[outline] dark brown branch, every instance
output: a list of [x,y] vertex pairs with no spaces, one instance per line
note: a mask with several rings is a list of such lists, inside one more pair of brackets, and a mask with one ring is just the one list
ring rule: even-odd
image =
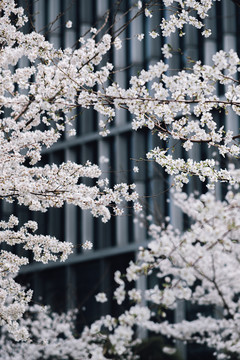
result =
[[235,3],[233,4],[236,4],[239,8],[240,6],[240,0],[232,0],[231,1]]

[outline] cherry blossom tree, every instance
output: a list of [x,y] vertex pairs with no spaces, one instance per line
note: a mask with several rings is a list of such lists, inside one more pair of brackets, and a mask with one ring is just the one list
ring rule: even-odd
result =
[[[57,142],[67,125],[69,135],[73,135],[75,131],[70,129],[72,117],[71,111],[81,102],[86,94],[83,89],[90,93],[95,84],[103,84],[107,79],[113,67],[110,63],[97,67],[111,46],[111,36],[106,33],[98,43],[92,38],[87,40],[81,39],[82,45],[77,51],[69,48],[64,50],[56,49],[41,35],[35,32],[26,35],[21,29],[27,21],[22,8],[16,6],[14,1],[2,0],[0,4],[1,17],[0,32],[1,55],[0,64],[1,72],[0,76],[1,88],[0,99],[1,113],[0,126],[1,154],[0,197],[3,201],[14,202],[27,207],[32,211],[46,212],[50,207],[62,207],[64,203],[73,204],[84,210],[89,208],[93,216],[102,218],[102,222],[107,222],[111,216],[110,206],[115,213],[121,212],[119,206],[123,200],[134,202],[136,211],[141,208],[137,201],[138,196],[134,189],[134,184],[116,184],[112,190],[108,186],[108,179],[103,178],[99,167],[87,161],[86,164],[80,165],[69,161],[58,166],[54,164],[41,167],[37,165],[41,158],[41,151]],[[1,270],[0,281],[0,325],[8,324],[8,330],[13,333],[16,339],[27,339],[26,329],[18,327],[18,322],[31,298],[33,292],[24,290],[14,279],[21,266],[28,264],[28,258],[14,255],[11,250],[1,250],[0,257]],[[58,241],[55,237],[35,235],[38,225],[33,220],[21,225],[15,216],[11,215],[8,221],[1,221],[1,243],[11,247],[21,243],[24,249],[32,251],[35,261],[47,262],[59,258],[63,262],[72,251],[72,244]],[[79,179],[84,177],[96,179],[95,186],[88,186],[83,183],[79,183]],[[103,109],[99,103],[95,110],[113,116],[114,109]],[[82,247],[87,248],[93,246],[88,241]],[[27,66],[20,65],[27,61]]]
[[[28,262],[28,258],[22,258],[7,250],[1,250],[0,320],[3,326],[2,351],[17,359],[17,354],[30,359],[33,351],[40,353],[38,358],[57,357],[107,359],[105,358],[135,359],[137,342],[135,332],[138,327],[178,340],[203,344],[214,349],[216,357],[220,359],[238,356],[240,351],[239,292],[240,251],[239,246],[239,192],[240,173],[235,165],[240,152],[238,140],[240,135],[218,123],[217,111],[230,112],[240,116],[239,56],[234,49],[218,51],[212,58],[212,65],[196,61],[188,69],[181,69],[174,75],[170,75],[168,60],[176,51],[167,41],[161,50],[165,58],[131,78],[129,87],[125,89],[114,83],[109,85],[108,78],[114,66],[109,63],[102,64],[103,58],[113,46],[120,50],[122,39],[105,34],[97,43],[97,29],[91,29],[92,38],[79,38],[80,49],[56,49],[41,35],[35,32],[26,35],[20,30],[27,20],[22,8],[16,7],[14,0],[1,0],[0,42],[1,46],[1,92],[0,96],[1,112],[1,159],[0,196],[3,201],[16,201],[34,211],[46,211],[51,207],[61,207],[65,202],[91,211],[93,216],[102,218],[103,223],[111,219],[110,206],[116,215],[122,215],[121,202],[132,201],[136,213],[141,210],[134,184],[116,184],[112,190],[108,186],[108,180],[103,178],[99,167],[89,162],[83,165],[67,162],[60,165],[38,166],[43,148],[52,146],[60,137],[62,131],[69,131],[73,119],[72,110],[79,106],[85,108],[91,107],[105,118],[99,122],[100,135],[107,136],[110,131],[109,124],[114,118],[116,109],[123,108],[133,116],[132,127],[134,131],[145,127],[158,136],[160,146],[150,149],[145,158],[161,166],[172,178],[173,198],[177,206],[190,218],[189,230],[182,232],[169,224],[156,224],[150,220],[149,233],[151,240],[146,249],[140,248],[135,262],[131,262],[125,274],[115,272],[116,289],[114,295],[119,306],[128,298],[133,304],[117,318],[107,315],[94,323],[75,339],[68,320],[69,314],[60,316],[38,313],[36,322],[22,318],[24,312],[39,310],[26,307],[31,298],[31,291],[25,292],[14,279],[20,267]],[[9,245],[22,244],[25,249],[32,251],[36,261],[47,262],[58,258],[65,261],[73,246],[49,236],[36,235],[37,223],[32,221],[18,225],[18,219],[12,215],[9,220],[1,222],[1,242]],[[162,0],[161,4],[171,13],[161,21],[158,33],[154,28],[148,35],[155,39],[161,34],[166,37],[177,31],[183,37],[186,25],[200,29],[203,37],[211,36],[211,29],[207,29],[204,22],[213,4],[213,0]],[[174,310],[181,299],[200,306],[199,315],[195,320],[172,324],[166,318],[166,310]],[[210,192],[200,195],[186,195],[181,189],[194,177],[205,183]],[[225,165],[211,157],[207,159],[196,159],[192,151],[197,144],[207,144],[210,155],[215,151],[218,159],[225,158]],[[38,341],[32,344],[18,343],[13,355],[5,336],[7,330],[17,340],[37,337],[35,329],[41,329]],[[126,291],[126,282],[135,282],[142,277],[156,277],[156,286],[143,290],[134,287]],[[135,3],[139,13],[151,18],[156,2]],[[180,143],[188,154],[187,158],[176,158],[170,140]],[[213,191],[221,183],[227,183],[228,189],[224,201],[220,201]],[[91,187],[78,182],[81,177],[96,178],[96,185]],[[211,316],[206,316],[203,310],[206,306],[214,308]],[[99,293],[96,301],[107,301],[105,294]],[[224,95],[218,95],[218,84],[224,86]],[[28,60],[28,66],[20,66],[23,58]],[[140,42],[144,34],[135,34]],[[64,340],[58,336],[64,332]]]
[[[239,271],[240,252],[239,237],[240,226],[239,213],[239,193],[235,194],[229,191],[224,202],[217,201],[212,193],[207,193],[197,198],[193,195],[188,196],[182,192],[175,195],[176,204],[192,219],[192,224],[188,231],[182,233],[169,224],[165,226],[150,225],[149,230],[152,239],[146,249],[140,247],[136,261],[130,263],[125,275],[119,272],[115,272],[115,281],[117,285],[114,295],[119,306],[127,299],[133,304],[117,318],[108,314],[85,328],[78,338],[74,334],[73,312],[66,315],[49,314],[38,306],[30,307],[30,312],[36,313],[37,317],[33,322],[30,316],[22,321],[22,327],[28,328],[31,335],[32,343],[16,343],[10,339],[6,328],[1,340],[0,358],[5,359],[20,359],[27,356],[31,359],[47,358],[51,356],[78,359],[87,359],[90,355],[95,359],[137,359],[137,346],[141,341],[135,334],[136,328],[140,328],[166,336],[173,339],[204,344],[215,351],[216,358],[221,359],[236,358],[239,354],[240,339],[239,332]],[[174,310],[179,302],[183,300],[198,306],[198,315],[191,321],[183,320],[177,323],[172,323],[166,320],[166,312]],[[133,283],[142,278],[155,276],[158,280],[154,286],[144,290],[134,287],[129,291],[125,283]],[[96,297],[96,301],[103,302],[108,301],[105,293],[99,293]],[[165,353],[174,353],[175,348],[174,343],[164,348]],[[211,308],[210,314],[206,316],[206,310]]]

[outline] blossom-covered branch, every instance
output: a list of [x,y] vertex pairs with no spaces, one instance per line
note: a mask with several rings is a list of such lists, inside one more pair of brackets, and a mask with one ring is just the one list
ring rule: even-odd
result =
[[[106,82],[113,67],[111,64],[100,65],[104,55],[111,49],[111,36],[106,34],[97,42],[92,38],[86,40],[83,38],[79,39],[81,45],[79,49],[57,49],[41,35],[34,31],[26,34],[21,28],[28,22],[22,7],[17,7],[14,0],[0,0],[0,7],[0,54],[0,114],[0,199],[9,202],[16,202],[27,207],[32,211],[46,211],[51,207],[62,207],[65,203],[77,205],[84,210],[89,209],[94,217],[101,217],[103,222],[107,222],[111,217],[111,212],[119,215],[123,213],[122,202],[132,202],[136,210],[142,208],[138,204],[138,194],[134,190],[135,184],[117,184],[111,189],[98,166],[87,161],[83,166],[69,161],[58,165],[51,165],[39,166],[43,151],[50,147],[60,139],[62,133],[66,128],[70,136],[75,134],[74,129],[69,129],[74,118],[72,111],[77,105],[77,101],[83,90],[89,92],[96,84],[101,85]],[[1,297],[0,324],[7,324],[9,330],[17,340],[26,339],[28,335],[26,329],[20,328],[18,323],[31,299],[32,291],[25,291],[14,279],[21,266],[28,264],[28,259],[14,254],[9,250],[2,250],[0,256],[0,285]],[[33,251],[34,260],[43,262],[65,260],[72,251],[72,244],[59,241],[52,237],[32,234],[37,228],[37,224],[31,221],[18,225],[18,219],[12,215],[7,222],[1,222],[0,241],[10,246],[20,244],[24,249]],[[94,179],[93,186],[88,186],[83,183],[84,178]],[[93,245],[86,242],[83,247],[89,248]]]

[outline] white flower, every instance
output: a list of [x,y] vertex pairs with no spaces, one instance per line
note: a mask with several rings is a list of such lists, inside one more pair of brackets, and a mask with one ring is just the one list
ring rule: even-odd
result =
[[115,297],[118,304],[121,305],[124,300],[125,300],[126,292],[124,288],[124,285],[120,285],[119,288],[118,286],[114,292],[114,297]]
[[118,37],[116,37],[114,41],[114,45],[117,50],[121,49],[122,47],[122,40]]
[[203,36],[207,38],[207,37],[211,36],[211,29],[205,29],[202,33]]
[[90,32],[94,34],[98,33],[97,32],[97,29],[92,27],[91,26]]
[[170,52],[171,50],[171,46],[167,44],[163,44],[165,45],[161,48],[163,54],[166,59],[167,57],[167,59],[172,57],[172,53]]
[[101,164],[108,163],[109,163],[109,158],[108,158],[103,155],[101,157],[100,155],[99,161]]
[[103,292],[99,293],[95,296],[97,302],[98,302],[102,303],[107,302],[108,299],[107,298],[106,294]]
[[124,210],[117,207],[116,206],[113,210],[115,214],[116,215],[120,216],[124,214]]
[[133,289],[129,291],[128,290],[129,298],[132,300],[138,303],[140,303],[142,298],[141,294],[141,290]]
[[139,168],[136,166],[133,167],[133,172],[136,173],[140,172],[139,171]]
[[145,15],[146,17],[150,17],[151,19],[152,15],[151,13],[146,7],[145,11]]
[[86,250],[88,249],[89,250],[93,248],[93,246],[92,242],[91,242],[87,240],[83,243],[85,244],[82,244],[83,249]]
[[193,144],[190,140],[188,140],[183,144],[183,148],[184,147],[186,151],[188,151],[192,148]]
[[66,28],[72,28],[72,20],[71,22],[70,20],[66,22]]
[[162,350],[163,352],[169,355],[174,355],[172,354],[176,353],[176,348],[175,348],[164,346]]
[[111,132],[107,129],[103,130],[105,131],[100,131],[99,134],[100,135],[103,137],[105,137]]
[[141,41],[144,39],[144,34],[142,33],[140,34],[138,34],[137,37],[138,40]]
[[142,210],[142,205],[139,203],[135,203],[134,206],[134,210],[137,214],[138,213]]
[[139,11],[142,7],[142,1],[139,0],[137,4]]
[[157,32],[153,30],[154,31],[149,32],[149,35],[154,39],[159,36],[159,32],[158,34]]
[[71,136],[76,136],[76,130],[75,129],[71,129],[69,130],[68,131],[68,135]]

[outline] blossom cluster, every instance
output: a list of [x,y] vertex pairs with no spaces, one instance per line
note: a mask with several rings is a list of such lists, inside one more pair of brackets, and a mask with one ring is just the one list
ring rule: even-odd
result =
[[[115,115],[115,109],[122,107],[128,110],[133,116],[132,129],[137,130],[143,127],[158,131],[159,138],[166,141],[171,138],[181,141],[186,151],[190,150],[195,143],[205,142],[210,147],[216,147],[221,156],[231,155],[235,157],[239,155],[239,147],[235,140],[236,135],[231,130],[226,131],[223,126],[219,127],[213,115],[214,111],[223,109],[227,111],[230,107],[239,116],[240,93],[234,77],[239,68],[239,58],[233,50],[226,52],[221,50],[213,56],[213,66],[196,63],[192,69],[180,71],[177,75],[170,76],[168,72],[169,66],[162,61],[150,66],[148,71],[142,70],[139,76],[132,76],[129,89],[122,89],[117,83],[95,91],[93,86],[106,84],[113,67],[111,63],[100,65],[104,55],[110,50],[112,43],[119,49],[121,46],[119,37],[113,41],[109,34],[104,35],[98,43],[92,38],[88,39],[80,38],[81,47],[74,50],[68,47],[64,50],[54,49],[53,45],[46,41],[42,35],[36,33],[24,34],[11,24],[7,14],[16,11],[22,22],[27,21],[20,10],[16,10],[13,1],[1,3],[5,14],[1,23],[6,25],[2,34],[4,46],[0,62],[2,90],[0,101],[2,109],[9,109],[11,115],[1,120],[2,144],[7,150],[3,155],[3,164],[10,153],[18,157],[18,163],[23,164],[26,158],[33,166],[41,159],[41,147],[49,147],[57,141],[66,124],[71,124],[72,110],[79,106],[87,108],[92,106],[97,112],[106,117],[107,121],[100,120],[101,135],[106,136],[109,132],[108,125]],[[182,23],[177,16],[176,21],[178,25],[188,22],[191,10],[195,10],[203,20],[212,5],[212,1],[178,1],[180,9],[177,13],[181,14]],[[17,65],[23,56],[27,57],[32,65],[18,68],[14,71],[9,67]],[[224,98],[216,96],[218,83],[229,87]],[[228,181],[232,178],[227,170],[221,176],[221,181]],[[199,175],[187,163],[187,175]],[[41,131],[35,128],[43,121],[47,130]],[[172,162],[173,171],[178,172],[178,162]],[[170,9],[174,1],[165,1],[164,5]],[[179,185],[186,180],[180,177],[176,181]],[[172,14],[168,23],[174,24]],[[163,52],[169,57],[165,45]],[[30,81],[31,77],[35,77],[35,83]],[[152,88],[149,93],[149,82]]]
[[144,313],[141,308],[137,306],[132,308],[130,312],[124,313],[119,321],[109,315],[98,320],[89,327],[85,327],[80,336],[76,336],[74,323],[77,313],[76,311],[70,311],[66,314],[61,314],[51,313],[50,309],[42,307],[38,305],[28,307],[28,315],[21,319],[21,327],[28,328],[31,342],[15,342],[13,338],[4,326],[2,330],[2,335],[0,339],[0,359],[8,360],[19,360],[25,358],[30,360],[45,359],[49,358],[80,359],[84,360],[89,358],[103,360],[116,357],[120,359],[137,359],[129,345],[135,346],[139,341],[133,339],[134,331],[130,328],[134,322],[138,322],[149,317],[149,309]]
[[[61,164],[39,166],[42,152],[56,143],[75,117],[73,110],[79,107],[92,108],[104,118],[99,122],[100,134],[105,137],[109,132],[108,126],[119,108],[127,109],[132,116],[132,127],[134,131],[145,127],[158,134],[160,142],[172,140],[182,143],[184,149],[189,152],[197,143],[206,143],[209,148],[213,148],[223,157],[239,157],[240,151],[238,141],[239,135],[219,124],[215,115],[216,111],[231,111],[240,116],[240,88],[238,78],[240,59],[235,51],[218,51],[212,58],[212,65],[205,65],[198,61],[190,68],[170,76],[167,61],[160,61],[131,78],[129,87],[125,89],[114,83],[109,85],[108,80],[114,65],[103,60],[113,44],[117,50],[121,48],[123,42],[118,36],[114,40],[108,33],[96,42],[96,29],[91,29],[92,37],[79,39],[79,48],[57,49],[40,34],[33,32],[26,34],[20,29],[27,21],[22,8],[16,6],[14,0],[1,0],[0,42],[1,46],[0,76],[0,199],[26,206],[32,211],[46,211],[51,207],[61,207],[66,203],[78,206],[83,210],[90,210],[93,216],[102,218],[103,223],[110,220],[112,211],[116,216],[123,213],[122,203],[131,201],[136,212],[141,210],[134,184],[121,183],[109,188],[107,179],[103,179],[101,169],[96,165],[88,162],[82,165],[68,161]],[[113,295],[120,306],[128,298],[135,303],[117,319],[108,315],[85,328],[79,340],[74,337],[68,324],[68,317],[54,315],[49,321],[42,312],[36,322],[21,319],[32,296],[32,292],[24,290],[14,279],[20,268],[28,263],[28,259],[14,254],[8,250],[0,250],[0,324],[17,340],[27,339],[31,331],[36,337],[36,329],[42,330],[40,343],[33,344],[14,343],[13,349],[1,338],[5,358],[17,359],[18,354],[27,359],[48,356],[106,359],[105,355],[125,359],[134,359],[135,327],[140,327],[182,340],[193,340],[215,348],[219,357],[224,353],[239,354],[239,257],[239,218],[240,196],[229,190],[224,202],[217,201],[210,192],[197,199],[180,193],[175,195],[177,204],[193,220],[190,229],[182,234],[170,225],[166,227],[151,224],[150,231],[151,241],[146,249],[140,249],[137,260],[130,263],[124,280],[119,272],[115,273],[116,289]],[[167,145],[149,150],[147,157],[160,164],[173,179],[176,186],[180,188],[189,181],[189,176],[197,176],[202,181],[208,180],[210,188],[218,181],[237,185],[240,181],[240,171],[232,168],[226,169],[213,160],[176,159],[171,153],[171,148]],[[1,221],[0,242],[12,247],[19,243],[26,250],[31,250],[36,261],[45,262],[66,259],[73,247],[50,236],[36,235],[37,225],[33,220],[19,226],[17,217],[11,216],[7,222]],[[200,29],[212,5],[213,0],[162,0],[168,11],[177,7],[177,11],[161,22],[162,35],[168,36],[177,29],[182,30],[186,23]],[[211,305],[223,309],[219,319],[209,318],[201,314],[193,321],[185,321],[174,325],[165,320],[166,309],[174,309],[178,301],[183,299],[204,306]],[[150,276],[156,271],[159,283],[145,291],[135,288],[127,291],[126,281],[133,282],[144,276]],[[167,60],[171,56],[171,46],[165,45],[162,50]],[[144,13],[147,18],[152,18],[151,9],[144,5]],[[220,97],[217,91],[219,84],[225,87],[226,93]],[[92,178],[95,185],[87,186],[81,178]],[[104,303],[107,299],[105,294],[99,293],[96,300]],[[143,302],[153,304],[157,311],[151,311]],[[89,250],[93,245],[87,240],[82,247]],[[155,39],[159,34],[153,29],[149,35]],[[156,314],[163,320],[159,324],[154,320]],[[210,32],[207,28],[202,34],[209,36]],[[72,24],[69,19],[65,27],[70,28]],[[140,11],[143,3],[138,1],[137,5]],[[139,172],[135,166],[133,172]],[[200,329],[196,335],[196,326]],[[136,37],[143,39],[142,34]],[[60,338],[63,332],[65,339]]]
[[[25,291],[14,279],[19,271],[21,266],[27,265],[29,261],[28,258],[16,255],[7,250],[1,250],[0,255],[0,267],[1,271],[0,282],[0,296],[1,300],[0,311],[0,324],[2,325],[6,324],[8,331],[12,333],[16,340],[26,340],[28,337],[28,333],[26,328],[20,326],[18,321],[26,310],[32,296],[32,290]],[[35,261],[39,261],[46,263],[49,261],[56,261],[60,254],[60,258],[63,262],[72,251],[72,243],[62,242],[53,237],[34,234],[38,227],[36,222],[32,221],[28,221],[16,231],[16,226],[18,226],[18,220],[15,216],[11,215],[8,222],[2,221],[0,223],[0,243],[12,246],[22,244],[24,250],[31,250]]]
[[[162,61],[154,65],[150,65],[149,70],[142,70],[139,76],[132,77],[130,81],[131,86],[128,90],[123,89],[116,83],[107,87],[105,94],[94,94],[95,98],[89,98],[89,103],[101,102],[106,106],[109,101],[117,108],[126,107],[133,116],[132,127],[134,131],[146,127],[158,134],[159,138],[165,142],[171,139],[180,141],[187,152],[200,143],[206,143],[208,147],[216,149],[221,157],[239,157],[240,149],[237,140],[239,136],[231,130],[227,130],[222,124],[218,126],[218,117],[215,115],[216,111],[225,111],[232,110],[236,115],[240,115],[240,87],[234,77],[239,70],[240,59],[235,51],[231,50],[227,52],[221,50],[212,57],[213,65],[204,65],[199,61],[195,63],[192,69],[179,71],[177,75],[170,76],[168,72],[169,66]],[[207,179],[211,182],[222,181],[239,183],[239,177],[235,174],[234,178],[229,170],[218,168],[214,161],[206,167],[211,169],[204,172],[205,162],[191,160],[187,162],[182,159],[171,160],[171,148],[162,148],[157,147],[149,157],[156,159],[163,158],[168,151],[167,159],[160,163],[168,171],[170,167],[172,174],[182,173],[183,166],[186,177],[179,176],[175,181],[179,184],[186,183],[189,176],[196,175],[203,181]],[[226,86],[227,91],[223,97],[216,96],[218,83]],[[151,82],[151,91],[148,89]]]
[[[84,210],[90,210],[94,217],[101,217],[103,222],[107,222],[111,217],[111,212],[122,215],[123,211],[121,204],[127,201],[138,207],[138,194],[134,191],[132,185],[118,184],[112,189],[108,187],[108,180],[102,178],[102,172],[98,166],[88,161],[82,165],[68,161],[59,165],[55,164],[40,166],[42,152],[57,142],[66,128],[74,136],[72,129],[73,110],[81,105],[85,96],[91,96],[95,85],[103,85],[107,80],[113,67],[110,63],[100,64],[104,55],[110,50],[112,38],[106,33],[98,43],[92,38],[78,40],[81,45],[78,49],[57,49],[40,34],[33,31],[28,34],[21,30],[27,20],[22,7],[17,7],[14,0],[1,0],[0,5],[1,20],[0,27],[1,55],[0,60],[0,142],[0,199],[11,203],[15,202],[20,205],[28,207],[32,211],[46,212],[50,207],[61,207],[66,203],[75,205]],[[25,291],[14,279],[21,266],[28,264],[28,259],[12,254],[13,250],[2,250],[0,254],[0,288],[1,298],[0,321],[1,325],[6,324],[16,340],[27,339],[27,330],[19,327],[19,322],[32,295],[31,291]],[[19,224],[16,217],[11,216],[8,222],[1,222],[0,242],[12,248],[17,244],[33,252],[34,260],[43,262],[65,260],[72,251],[72,245],[48,236],[36,235],[37,223],[30,221],[25,224]],[[84,177],[93,179],[94,186],[87,186],[84,182]],[[95,109],[105,115],[105,108],[96,103]],[[89,250],[92,245],[89,241],[82,245]],[[110,116],[114,110],[107,108],[106,112]],[[71,27],[71,21],[67,21],[67,28]]]
[[[131,282],[146,277],[156,276],[158,280],[156,285],[145,290],[133,289],[128,293],[120,293],[117,299],[122,303],[127,296],[138,304],[143,304],[147,301],[151,310],[150,317],[141,322],[140,326],[146,329],[175,339],[205,344],[216,351],[216,358],[227,358],[239,354],[240,345],[239,334],[239,300],[238,295],[240,290],[239,283],[239,264],[240,252],[239,239],[240,225],[239,214],[240,198],[239,194],[229,190],[224,201],[217,201],[212,193],[207,193],[198,197],[192,195],[188,196],[184,193],[178,193],[174,195],[176,203],[186,215],[190,217],[192,224],[188,230],[182,233],[170,225],[164,226],[150,225],[149,234],[152,240],[146,249],[140,247],[136,262],[131,262],[126,272],[126,281]],[[174,324],[166,320],[166,310],[175,310],[179,300],[185,300],[193,304],[201,305],[196,316],[192,321],[186,319]],[[122,288],[126,287],[122,277],[118,282]],[[212,315],[205,315],[210,305],[212,309]],[[214,317],[214,311],[219,313]],[[141,305],[144,311],[145,307]]]
[[[181,31],[179,36],[183,36],[184,34],[182,30],[185,24],[189,24],[198,29],[205,27],[203,20],[208,16],[208,13],[211,8],[213,4],[213,0],[202,0],[198,1],[194,0],[163,0],[163,4],[164,4],[168,11],[173,12],[169,17],[163,18],[161,25],[163,36],[169,36],[173,33],[178,29]],[[211,33],[209,29],[205,29],[202,33],[203,36],[208,37]],[[195,11],[198,15],[190,15]]]
[[[239,218],[240,198],[239,194],[229,190],[224,201],[217,201],[212,193],[207,193],[198,197],[181,193],[175,195],[176,204],[191,218],[192,224],[188,230],[182,233],[171,226],[151,224],[149,228],[149,235],[151,240],[146,248],[140,247],[136,261],[129,264],[125,275],[117,271],[115,275],[115,281],[118,286],[114,294],[115,299],[121,307],[127,297],[132,305],[117,318],[110,315],[103,316],[87,327],[77,337],[74,331],[74,320],[69,319],[70,313],[64,315],[50,314],[39,310],[36,306],[28,308],[30,312],[36,312],[35,321],[28,318],[21,320],[20,325],[29,329],[30,337],[34,337],[34,341],[30,343],[19,343],[13,342],[5,326],[0,341],[1,346],[0,359],[17,359],[27,357],[34,360],[54,355],[68,359],[86,359],[90,357],[97,359],[117,358],[122,359],[137,359],[135,352],[136,346],[141,340],[135,340],[137,329],[141,328],[155,332],[174,339],[204,344],[215,351],[216,358],[225,359],[239,354],[239,310],[240,305],[238,295],[240,290],[239,279],[239,267],[240,249],[239,242],[240,222]],[[183,320],[174,324],[167,320],[165,311],[174,310],[180,300],[184,300],[191,304],[201,305],[192,320]],[[131,290],[126,291],[126,282],[137,284],[139,278],[156,276],[155,285],[144,290],[133,286]],[[100,293],[95,296],[97,301],[102,303],[107,301],[106,293]],[[214,310],[211,316],[206,310],[210,307]]]

